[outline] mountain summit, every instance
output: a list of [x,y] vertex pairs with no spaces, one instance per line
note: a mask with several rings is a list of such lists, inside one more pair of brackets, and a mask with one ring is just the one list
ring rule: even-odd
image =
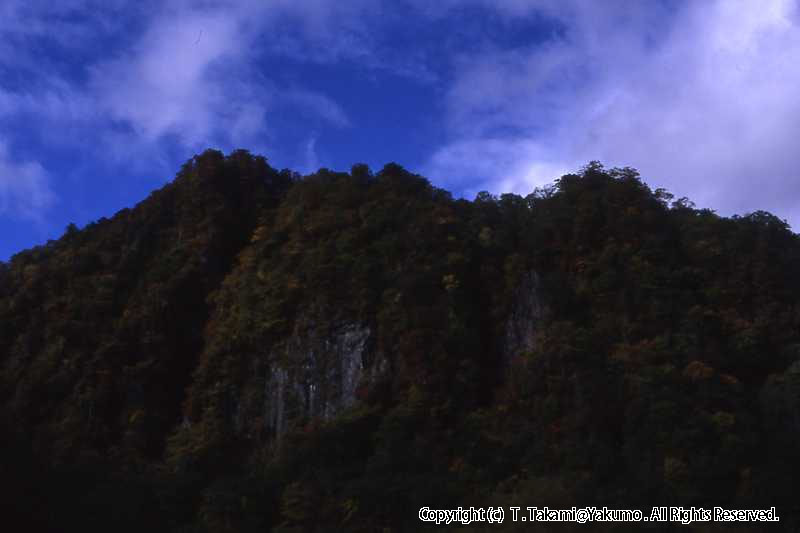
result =
[[[0,427],[5,443],[0,481],[5,515],[30,530],[183,531],[416,531],[429,526],[418,521],[419,508],[585,506],[649,510],[655,506],[777,510],[779,530],[800,527],[796,475],[800,462],[800,242],[784,222],[764,211],[727,219],[646,185],[634,170],[590,165],[526,196],[479,194],[473,202],[457,198],[393,163],[374,173],[361,164],[344,174],[323,169],[309,176],[272,169],[262,156],[207,151],[186,163],[174,180],[136,206],[79,229],[71,225],[61,239],[17,254],[0,268]],[[553,523],[541,531],[574,531],[576,524]],[[710,522],[703,531],[727,531],[725,524]],[[583,524],[580,530],[604,531],[603,524]],[[677,524],[666,522],[651,531],[672,531]],[[476,522],[461,530],[484,531]]]

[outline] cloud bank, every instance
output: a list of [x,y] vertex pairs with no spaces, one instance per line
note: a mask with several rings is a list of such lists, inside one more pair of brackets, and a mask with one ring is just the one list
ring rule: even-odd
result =
[[[508,188],[523,193],[554,178],[556,169],[576,169],[590,160],[638,168],[651,184],[667,187],[727,214],[765,207],[800,223],[799,153],[794,146],[800,127],[800,31],[797,2],[790,0],[671,3],[635,2],[549,2],[521,0],[499,4],[508,17],[548,16],[564,28],[543,45],[500,50],[489,48],[474,57],[464,58],[447,95],[450,141],[432,156],[427,170],[434,176],[465,175],[477,186],[496,191]],[[498,182],[494,170],[504,170],[504,178]]]

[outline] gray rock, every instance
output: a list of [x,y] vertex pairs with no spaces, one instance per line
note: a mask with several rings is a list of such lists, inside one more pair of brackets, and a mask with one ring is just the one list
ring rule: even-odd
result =
[[539,275],[534,271],[530,271],[523,275],[513,296],[513,301],[510,313],[505,326],[505,335],[502,350],[504,363],[507,365],[521,354],[531,351],[536,347],[538,340],[538,334],[547,311],[541,292],[541,281]]
[[360,384],[372,382],[387,369],[385,359],[370,353],[371,328],[351,322],[335,323],[330,326],[320,325],[317,321],[301,315],[291,337],[269,356],[270,364],[264,390],[264,419],[270,434],[280,438],[292,423],[307,421],[316,418],[329,421],[342,411],[357,404],[356,392]]

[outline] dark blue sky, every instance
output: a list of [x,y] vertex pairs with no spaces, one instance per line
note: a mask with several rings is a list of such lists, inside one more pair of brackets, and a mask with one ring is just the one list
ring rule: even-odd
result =
[[618,0],[600,2],[549,0],[309,0],[161,2],[5,0],[0,6],[0,261],[20,250],[60,236],[69,222],[83,224],[134,204],[171,179],[185,160],[211,146],[226,151],[241,147],[266,156],[273,166],[309,173],[322,166],[344,171],[359,161],[378,169],[391,160],[430,178],[433,183],[470,198],[479,191],[526,193],[596,158],[613,166],[635,166],[653,187],[664,187],[726,215],[764,209],[800,225],[797,135],[800,130],[800,30],[797,0],[691,2]]

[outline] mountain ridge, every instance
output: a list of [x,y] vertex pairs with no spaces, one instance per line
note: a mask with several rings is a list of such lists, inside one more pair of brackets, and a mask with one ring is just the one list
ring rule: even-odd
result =
[[793,274],[800,263],[800,241],[784,222],[765,212],[727,219],[646,185],[632,168],[606,170],[596,162],[528,196],[479,194],[475,201],[459,200],[393,163],[374,174],[363,164],[344,174],[323,169],[307,177],[270,168],[265,159],[241,150],[227,155],[209,150],[185,163],[175,180],[135,206],[80,230],[71,226],[60,240],[18,254],[0,268],[0,420],[13,450],[4,459],[3,500],[40,530],[62,525],[125,530],[237,531],[418,530],[418,508],[548,503],[567,508],[580,504],[628,508],[670,504],[778,509],[782,527],[792,530],[800,514],[792,502],[792,466],[800,466],[798,413],[800,344],[800,283]]

